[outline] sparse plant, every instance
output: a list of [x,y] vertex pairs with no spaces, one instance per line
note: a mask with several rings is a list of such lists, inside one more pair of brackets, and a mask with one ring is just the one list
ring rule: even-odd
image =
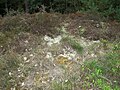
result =
[[74,49],[79,53],[82,54],[83,50],[83,47],[76,41],[78,40],[76,40],[71,37],[68,36],[63,39],[65,41]]
[[83,48],[78,42],[74,40],[70,40],[69,42],[73,49],[75,49],[77,52],[82,53],[83,52]]

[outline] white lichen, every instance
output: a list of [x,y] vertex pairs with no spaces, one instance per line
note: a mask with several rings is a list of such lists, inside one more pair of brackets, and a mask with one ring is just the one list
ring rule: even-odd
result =
[[59,44],[62,38],[60,35],[55,38],[52,38],[46,35],[45,34],[44,39],[47,43],[48,46],[52,46],[52,44]]

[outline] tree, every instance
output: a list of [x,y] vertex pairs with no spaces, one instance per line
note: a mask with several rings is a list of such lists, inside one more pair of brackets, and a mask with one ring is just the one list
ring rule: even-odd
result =
[[29,11],[29,9],[28,0],[23,1],[25,2],[25,12],[28,13]]

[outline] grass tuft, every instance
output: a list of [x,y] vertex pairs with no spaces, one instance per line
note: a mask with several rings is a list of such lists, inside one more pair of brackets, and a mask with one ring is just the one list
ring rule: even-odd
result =
[[14,53],[9,53],[5,55],[0,57],[0,89],[5,90],[10,90],[11,87],[12,89],[13,85],[14,87],[16,83],[17,84],[16,78],[17,79],[15,74],[14,76],[15,71],[17,71],[17,69],[19,66],[19,59],[18,59],[16,54]]

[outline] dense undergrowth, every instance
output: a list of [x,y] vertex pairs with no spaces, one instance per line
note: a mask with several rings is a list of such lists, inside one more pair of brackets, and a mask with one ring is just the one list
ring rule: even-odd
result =
[[[17,0],[11,1],[7,1],[1,0],[0,5],[0,12],[1,12],[0,14],[4,15],[7,14],[12,15],[16,15],[18,13],[25,12],[25,8],[27,8],[28,11],[26,12],[33,13],[41,11],[45,12],[45,11],[49,12],[53,12],[68,13],[80,11],[81,12],[85,12],[92,13],[94,15],[98,14],[102,16],[105,19],[110,19],[120,21],[120,2],[119,0],[113,1],[115,0],[99,0],[101,1],[93,0],[27,0],[29,1],[25,0],[26,1],[28,5],[28,6],[25,7],[24,5],[26,5],[24,1],[24,0],[16,1]],[[44,5],[44,7],[40,6],[43,5]]]

